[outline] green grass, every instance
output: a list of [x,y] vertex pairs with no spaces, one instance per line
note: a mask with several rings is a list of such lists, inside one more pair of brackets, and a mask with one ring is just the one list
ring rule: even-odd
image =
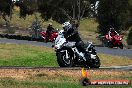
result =
[[[37,67],[41,66],[45,66],[56,67],[58,66],[55,53],[53,49],[44,47],[35,46],[25,45],[9,44],[0,44],[0,66],[33,66],[33,67],[37,66]],[[101,65],[104,66],[126,65],[131,65],[132,61],[132,58],[131,58],[116,56],[101,54],[99,54],[99,56],[101,60]]]
[[120,56],[116,56],[103,54],[98,54],[101,60],[102,67],[103,66],[109,66],[107,67],[112,66],[123,66],[132,65],[132,58],[130,58],[123,56],[125,57]]
[[55,53],[50,49],[43,47],[37,47],[25,45],[8,44],[7,44],[0,44],[0,66],[58,66],[56,62],[56,60]]

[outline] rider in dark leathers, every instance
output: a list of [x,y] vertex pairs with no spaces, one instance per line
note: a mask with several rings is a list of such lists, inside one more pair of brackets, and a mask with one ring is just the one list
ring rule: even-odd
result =
[[44,42],[47,42],[52,31],[54,31],[54,28],[52,27],[52,23],[49,23],[49,24],[46,31],[46,41]]
[[[62,25],[64,25],[66,26],[63,26],[64,32],[64,36],[68,42],[69,41],[76,42],[76,44],[75,44],[78,50],[81,52],[85,53],[86,52],[84,46],[84,44],[82,40],[79,35],[77,27],[77,25],[72,24],[71,26],[70,22],[66,22]],[[68,24],[66,25],[64,24]]]

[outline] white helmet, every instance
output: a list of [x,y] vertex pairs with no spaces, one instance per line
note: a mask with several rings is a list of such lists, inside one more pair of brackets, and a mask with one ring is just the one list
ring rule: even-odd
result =
[[71,26],[70,22],[66,22],[62,24],[62,26],[64,29],[64,31],[68,31],[71,27],[72,29],[72,24]]

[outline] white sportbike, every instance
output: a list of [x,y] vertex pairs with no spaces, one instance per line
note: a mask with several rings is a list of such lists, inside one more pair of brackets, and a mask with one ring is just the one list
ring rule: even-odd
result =
[[66,41],[66,39],[64,37],[63,31],[62,29],[59,33],[59,34],[55,41],[55,45],[52,46],[55,48],[57,59],[57,61],[60,67],[68,67],[79,66],[94,68],[99,68],[100,66],[100,60],[98,56],[96,54],[96,50],[95,50],[93,45],[92,44],[92,43],[85,44],[85,46],[84,47],[87,53],[83,53],[79,51],[78,50],[76,46],[75,45],[76,42],[70,42]]

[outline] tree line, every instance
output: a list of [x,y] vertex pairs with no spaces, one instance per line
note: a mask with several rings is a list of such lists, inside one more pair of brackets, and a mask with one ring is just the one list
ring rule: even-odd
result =
[[[82,18],[83,19],[90,17],[90,13],[95,14],[94,16],[99,24],[98,29],[98,31],[102,34],[103,34],[107,33],[110,27],[113,27],[119,32],[123,30],[127,30],[131,25],[132,15],[132,2],[131,0],[56,0],[21,0],[14,2],[11,0],[0,0],[0,14],[6,21],[6,16],[10,16],[11,18],[13,7],[14,6],[19,6],[20,8],[20,17],[25,18],[26,18],[26,15],[31,15],[35,13],[35,12],[39,12],[44,20],[48,20],[52,18],[54,20],[60,23],[62,23],[68,20],[73,21],[77,21],[78,24]],[[91,4],[96,5],[94,4],[98,1],[99,1],[99,3],[97,7],[97,13],[96,15],[94,11],[93,13],[91,9]],[[129,22],[130,20],[130,24]]]

